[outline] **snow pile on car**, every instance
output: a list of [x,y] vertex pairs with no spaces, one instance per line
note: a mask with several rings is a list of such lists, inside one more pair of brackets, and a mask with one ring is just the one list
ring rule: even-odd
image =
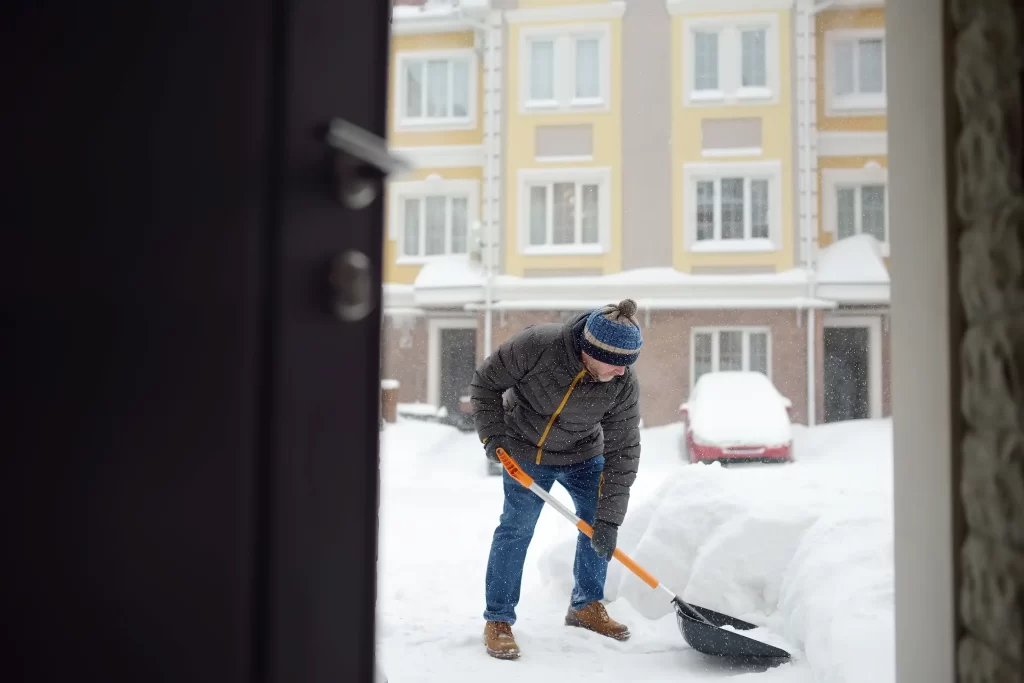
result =
[[692,429],[694,442],[701,445],[724,447],[752,445],[773,447],[788,444],[792,438],[790,419],[786,409],[787,399],[781,395],[768,378],[758,372],[710,372],[700,378],[686,405],[688,409],[688,422]]
[[[806,658],[817,680],[832,683],[884,683],[895,680],[893,601],[891,420],[875,420],[793,428],[797,463],[722,468],[720,464],[680,466],[666,470],[659,487],[633,505],[619,534],[620,547],[684,599],[763,626],[796,648],[795,657]],[[662,619],[672,607],[618,563],[610,564],[605,598],[626,601],[638,612],[651,620]],[[547,551],[540,565],[548,581],[564,584],[571,581],[572,542],[566,541]],[[650,450],[661,452],[660,440],[671,442],[665,433]],[[651,434],[643,436],[646,454]]]

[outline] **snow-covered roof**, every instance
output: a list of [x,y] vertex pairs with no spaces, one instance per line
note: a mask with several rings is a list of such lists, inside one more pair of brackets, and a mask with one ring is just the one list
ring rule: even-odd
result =
[[464,256],[450,256],[430,260],[422,267],[413,284],[413,297],[416,305],[462,305],[483,299],[484,274],[482,266]]
[[871,235],[862,234],[845,238],[834,243],[819,252],[817,274],[818,289],[816,293],[822,297],[844,302],[873,303],[888,303],[890,298],[890,278],[881,243]]
[[890,280],[888,270],[885,264],[881,243],[872,235],[862,234],[845,238],[834,243],[819,252],[817,279],[820,284],[889,284]]
[[398,5],[392,7],[392,34],[438,33],[469,30],[473,28],[473,18],[479,20],[490,6],[488,0],[425,0],[422,4]]
[[[799,268],[776,273],[719,274],[687,274],[668,268],[640,268],[604,275],[582,276],[530,277],[495,275],[492,285],[491,298],[493,310],[586,310],[629,297],[644,310],[733,309],[780,309],[833,308],[835,303],[823,299],[807,298],[807,273]],[[482,267],[465,256],[434,258],[424,264],[414,282],[407,285],[385,284],[384,291],[385,307],[454,306],[479,309],[486,298],[486,280]]]
[[416,278],[413,287],[419,289],[451,288],[473,286],[482,287],[484,283],[484,273],[481,265],[464,257],[452,256],[433,259],[424,264]]
[[807,273],[799,268],[776,273],[694,274],[680,272],[671,268],[638,268],[605,275],[560,277],[524,277],[504,275],[496,277],[494,298],[499,309],[547,308],[555,300],[572,309],[586,309],[595,301],[597,306],[628,297],[637,301],[641,308],[652,309],[725,308],[788,308],[823,307],[825,303],[816,304],[807,299]]
[[423,4],[399,5],[393,6],[392,15],[393,20],[424,18],[445,18],[455,16],[458,11],[457,3],[450,0],[426,0]]
[[713,274],[689,274],[665,267],[631,269],[605,275],[561,277],[523,277],[503,275],[497,278],[499,284],[522,289],[547,290],[554,286],[563,286],[568,283],[584,288],[601,287],[673,286],[684,287],[706,284],[741,286],[768,285],[806,285],[807,281],[806,272],[801,269],[792,269],[780,272],[769,273]]

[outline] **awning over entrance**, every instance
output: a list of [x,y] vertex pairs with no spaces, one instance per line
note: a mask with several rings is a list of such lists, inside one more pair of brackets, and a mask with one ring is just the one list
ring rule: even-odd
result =
[[818,261],[816,295],[839,303],[888,304],[890,300],[890,278],[880,242],[872,235],[857,235],[840,240],[820,251]]
[[[825,297],[808,298],[808,280],[806,271],[797,268],[780,272],[754,273],[688,274],[669,268],[641,268],[603,275],[529,277],[496,275],[491,284],[491,310],[586,310],[628,297],[636,300],[642,310],[783,309],[833,308],[835,303]],[[450,307],[473,311],[485,308],[487,282],[481,265],[463,256],[432,259],[423,266],[414,282],[408,285],[384,285],[385,309]]]

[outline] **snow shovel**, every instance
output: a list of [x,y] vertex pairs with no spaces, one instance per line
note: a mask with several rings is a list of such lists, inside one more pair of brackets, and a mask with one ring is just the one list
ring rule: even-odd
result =
[[[612,556],[617,559],[652,589],[661,590],[674,607],[678,626],[685,641],[696,651],[740,664],[774,666],[788,661],[791,655],[784,650],[745,636],[735,631],[756,629],[756,625],[701,607],[687,603],[666,587],[621,550],[616,548]],[[554,508],[588,537],[592,537],[593,529],[535,482],[527,473],[523,471],[504,449],[499,447],[496,451],[497,456],[511,477],[537,495]]]

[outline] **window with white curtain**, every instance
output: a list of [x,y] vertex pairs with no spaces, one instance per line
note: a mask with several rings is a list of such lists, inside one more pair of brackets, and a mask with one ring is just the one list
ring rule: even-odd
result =
[[778,91],[778,17],[773,15],[737,15],[728,17],[709,17],[684,20],[685,49],[684,70],[686,101],[690,105],[748,101],[761,102],[772,99]]
[[858,110],[884,110],[886,106],[885,51],[884,29],[832,30],[826,33],[826,53],[828,65],[826,76],[829,96],[828,101],[831,110],[841,112],[852,112]]
[[887,242],[886,186],[882,184],[862,184],[858,185],[836,187],[836,212],[837,239],[859,234],[871,234],[883,243]]
[[476,91],[474,78],[476,59],[472,50],[403,52],[397,57],[398,75],[398,123],[400,127],[418,127],[472,125],[475,117],[474,95]]
[[562,253],[576,254],[603,253],[607,248],[610,221],[609,208],[610,204],[609,185],[610,173],[608,169],[526,170],[520,172],[521,181],[520,242],[522,251],[529,254]]
[[763,28],[741,30],[741,88],[767,88],[767,54],[766,39],[767,31]]
[[686,245],[690,251],[755,251],[776,250],[781,230],[779,223],[781,196],[780,192],[781,166],[775,162],[745,163],[697,163],[684,165],[684,180],[686,192],[684,203],[686,210],[684,225],[687,234]]
[[719,80],[719,31],[699,30],[694,33],[694,90],[702,92],[716,92],[720,91]]
[[609,80],[608,45],[610,38],[610,27],[605,24],[589,24],[582,26],[538,26],[522,28],[521,98],[523,110],[553,110],[604,107],[608,100]]
[[416,258],[462,254],[466,254],[468,250],[468,210],[469,198],[465,196],[441,195],[426,195],[403,198],[403,229],[401,253],[403,257]]
[[537,102],[555,102],[555,40],[551,38],[538,38],[529,41],[530,76],[529,81],[529,100]]
[[468,254],[470,250],[470,227],[477,218],[479,193],[479,181],[469,180],[430,179],[422,181],[402,181],[389,183],[388,238],[397,242],[398,263],[421,263],[433,258]]
[[768,330],[759,328],[740,328],[704,329],[694,329],[691,342],[692,368],[691,386],[705,373],[721,371],[755,371],[770,376],[770,336]]
[[890,235],[888,219],[888,170],[875,162],[860,168],[825,168],[821,170],[822,229],[838,240],[861,234],[873,235],[881,244],[881,253],[887,257],[889,251]]

